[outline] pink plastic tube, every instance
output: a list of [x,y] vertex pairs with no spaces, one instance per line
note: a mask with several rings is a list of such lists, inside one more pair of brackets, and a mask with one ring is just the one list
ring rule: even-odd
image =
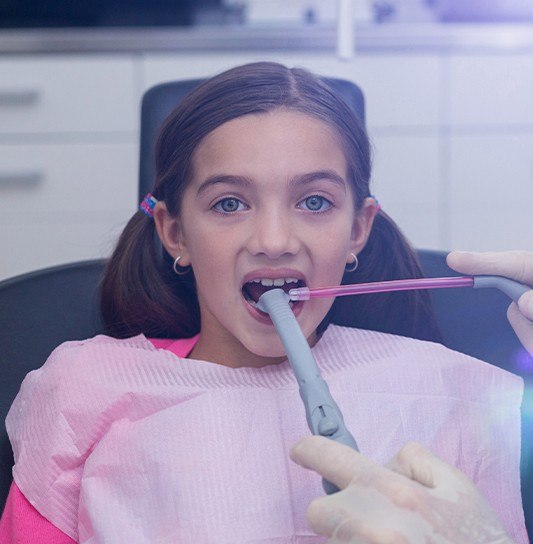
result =
[[289,293],[290,300],[297,301],[309,300],[311,298],[317,298],[343,296],[370,293],[376,293],[424,289],[452,288],[461,287],[474,287],[474,278],[470,276],[455,277],[429,278],[395,280],[327,287],[310,288],[306,287],[291,289]]

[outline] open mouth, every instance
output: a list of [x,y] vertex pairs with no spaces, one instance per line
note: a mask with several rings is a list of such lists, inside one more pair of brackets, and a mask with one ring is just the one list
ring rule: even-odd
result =
[[[245,299],[248,304],[260,311],[257,307],[257,303],[261,295],[270,290],[278,288],[283,290],[288,294],[291,289],[302,287],[306,285],[304,281],[294,278],[286,277],[288,278],[278,278],[274,279],[266,278],[260,278],[254,279],[244,284],[242,288],[242,292]],[[291,301],[288,303],[292,306],[295,302]]]

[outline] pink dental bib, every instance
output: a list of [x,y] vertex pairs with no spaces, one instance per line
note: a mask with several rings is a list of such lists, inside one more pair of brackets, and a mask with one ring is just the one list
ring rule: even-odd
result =
[[[8,416],[7,424],[15,455],[14,481],[36,509],[65,533],[81,543],[129,544],[180,543],[310,543],[325,541],[308,530],[304,512],[312,499],[323,494],[320,477],[290,462],[287,451],[300,438],[309,434],[295,378],[287,362],[259,369],[246,368],[234,369],[211,363],[179,358],[167,351],[156,349],[142,336],[122,341],[100,336],[88,341],[67,343],[57,348],[42,368],[28,374]],[[467,473],[484,493],[517,543],[527,543],[521,505],[519,476],[521,379],[508,372],[434,344],[375,332],[330,326],[312,352],[362,452],[383,464],[409,440],[416,440]]]

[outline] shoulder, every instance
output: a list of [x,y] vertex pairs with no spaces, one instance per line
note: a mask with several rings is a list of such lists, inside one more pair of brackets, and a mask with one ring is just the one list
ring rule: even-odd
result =
[[37,386],[43,387],[50,382],[55,384],[55,390],[65,381],[70,384],[88,379],[96,375],[104,368],[108,369],[115,365],[141,358],[152,352],[158,351],[141,335],[126,339],[117,339],[104,335],[100,335],[89,339],[66,342],[55,348],[46,361],[41,367],[29,373],[23,381],[22,390]]
[[105,359],[116,356],[131,355],[136,352],[141,351],[154,351],[156,348],[142,335],[124,339],[118,339],[104,335],[99,335],[92,338],[76,341],[68,341],[58,346],[52,353],[42,368],[53,367],[61,362],[68,361],[72,364],[80,364],[95,357],[99,359]]
[[[26,376],[6,418],[6,425],[16,454],[17,446],[17,436],[26,432],[30,434],[35,421],[39,421],[42,429],[59,429],[68,427],[72,433],[75,427],[82,429],[89,417],[95,418],[104,408],[99,399],[104,397],[109,403],[123,389],[127,388],[127,384],[120,388],[113,387],[126,372],[121,371],[121,367],[132,365],[136,358],[142,360],[152,352],[158,353],[145,338],[141,336],[125,340],[119,340],[105,336],[98,336],[87,340],[66,342],[55,349],[43,365]],[[66,423],[66,414],[77,416]]]

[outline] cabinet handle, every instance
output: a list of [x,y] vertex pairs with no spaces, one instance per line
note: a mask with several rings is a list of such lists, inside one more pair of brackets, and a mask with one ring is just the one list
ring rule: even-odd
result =
[[44,172],[40,171],[30,171],[26,172],[16,172],[12,173],[6,172],[0,172],[0,188],[28,186],[33,186],[42,183],[45,177]]
[[17,90],[0,90],[0,106],[27,106],[35,104],[40,99],[40,91],[36,89],[21,89]]

